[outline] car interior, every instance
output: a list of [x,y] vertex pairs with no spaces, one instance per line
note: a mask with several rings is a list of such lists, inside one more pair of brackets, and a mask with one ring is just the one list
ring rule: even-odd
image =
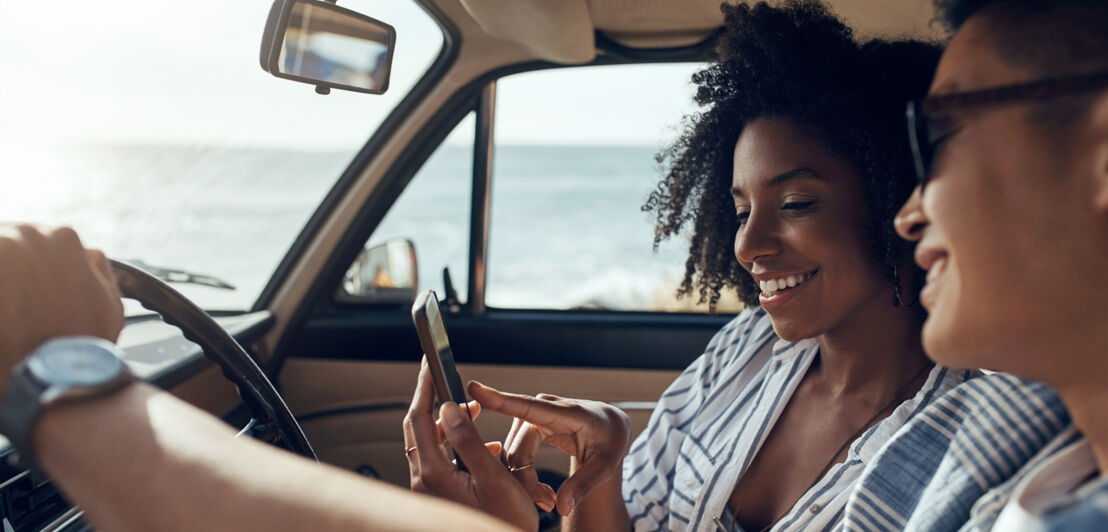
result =
[[[249,310],[205,312],[184,298],[162,290],[166,278],[121,262],[115,265],[126,293],[151,311],[131,315],[120,342],[135,373],[253,435],[369,477],[406,487],[409,480],[401,427],[415,384],[422,353],[410,310],[418,291],[436,289],[461,377],[517,393],[544,393],[610,402],[629,413],[635,434],[645,426],[658,396],[740,307],[725,302],[715,314],[698,305],[674,309],[651,303],[613,304],[602,297],[620,280],[600,279],[592,297],[555,299],[563,288],[551,288],[551,299],[516,297],[495,275],[509,253],[542,258],[553,272],[593,253],[617,253],[621,245],[604,239],[608,227],[587,205],[534,198],[532,203],[499,202],[509,185],[527,188],[528,165],[554,164],[560,154],[513,151],[498,125],[507,113],[535,112],[532,122],[544,121],[600,91],[590,87],[592,75],[647,81],[619,89],[649,102],[652,76],[684,75],[673,83],[688,85],[687,75],[711,58],[722,19],[718,0],[514,0],[411,0],[431,18],[443,36],[441,49],[380,125],[371,132],[302,227]],[[89,527],[42,474],[1,463],[0,507],[6,530],[82,530]],[[372,99],[384,91],[405,90],[374,75],[326,83],[307,70],[286,74],[281,43],[294,10],[324,2],[276,0],[266,30],[253,36],[262,41],[261,62],[270,82],[323,93],[356,90],[349,98]],[[929,1],[833,0],[827,3],[862,35],[911,35],[938,38]],[[386,223],[402,207],[423,217],[444,216],[459,243],[459,259],[443,269],[434,242],[423,241]],[[365,38],[379,42],[384,69],[397,68],[405,37],[369,6],[354,18],[375,28]],[[556,486],[568,472],[568,458],[546,446],[535,459],[542,479]],[[638,210],[643,194],[628,191],[629,217],[644,228],[644,240],[633,244],[649,256],[651,225]],[[486,440],[503,439],[511,419],[489,412],[476,422]],[[425,168],[449,163],[454,176],[449,188],[420,184]],[[649,168],[656,148],[633,152],[649,169],[639,178],[645,188],[660,176]],[[511,92],[544,85],[541,98],[508,100]],[[685,261],[679,245],[666,259],[681,272]],[[542,284],[545,270],[534,266],[527,283]],[[543,514],[543,528],[557,527],[557,515]],[[419,185],[427,196],[404,201]],[[563,234],[551,227],[564,222],[568,228]],[[621,94],[595,95],[620,100]],[[590,125],[577,123],[584,136]]]

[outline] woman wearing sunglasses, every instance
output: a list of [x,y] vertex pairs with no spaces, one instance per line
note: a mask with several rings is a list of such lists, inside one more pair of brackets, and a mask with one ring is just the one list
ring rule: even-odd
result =
[[[571,528],[601,530],[770,530],[821,529],[838,523],[851,487],[880,446],[924,405],[973,374],[934,366],[919,344],[923,315],[916,301],[922,277],[912,262],[912,247],[893,233],[893,216],[916,184],[904,119],[903,102],[925,94],[940,52],[937,46],[911,41],[857,41],[849,28],[816,1],[799,1],[777,6],[723,5],[726,21],[718,61],[694,76],[700,110],[685,121],[683,134],[661,157],[668,172],[644,205],[657,218],[656,242],[675,235],[692,236],[681,293],[715,304],[723,290],[735,290],[748,308],[716,334],[705,350],[660,398],[647,429],[630,445],[628,419],[618,409],[602,403],[543,395],[535,397],[507,394],[474,383],[469,391],[483,406],[518,418],[504,444],[507,466],[539,506],[569,515]],[[539,482],[531,460],[543,440],[571,455],[573,473],[557,492]]]

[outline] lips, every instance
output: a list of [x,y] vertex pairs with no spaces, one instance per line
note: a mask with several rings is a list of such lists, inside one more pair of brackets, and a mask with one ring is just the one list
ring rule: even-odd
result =
[[807,272],[789,273],[758,274],[754,276],[762,290],[758,298],[762,308],[771,313],[788,305],[792,299],[805,292],[804,287],[809,284],[819,270],[818,269]]
[[948,256],[939,254],[929,258],[926,280],[926,283],[920,293],[920,301],[924,308],[929,310],[933,309],[937,295],[937,291],[943,275],[948,264]]
[[944,256],[933,261],[927,273],[926,282],[929,284],[937,280],[944,270],[948,259]]

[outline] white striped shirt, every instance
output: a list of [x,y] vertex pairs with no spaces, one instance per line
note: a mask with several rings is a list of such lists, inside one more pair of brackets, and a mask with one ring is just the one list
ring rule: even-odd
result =
[[[662,395],[646,430],[637,438],[624,462],[623,495],[634,531],[672,530],[718,531],[722,526],[731,492],[753,459],[820,349],[815,338],[789,343],[776,337],[769,316],[759,308],[744,311],[713,337],[705,351]],[[773,527],[773,531],[832,528],[839,523],[849,492],[869,460],[889,437],[926,404],[976,373],[967,371],[955,371],[936,366],[919,392],[853,442],[843,463],[834,465]]]

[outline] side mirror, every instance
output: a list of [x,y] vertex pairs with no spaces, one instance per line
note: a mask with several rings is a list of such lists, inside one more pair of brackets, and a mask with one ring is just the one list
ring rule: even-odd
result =
[[415,299],[418,288],[418,271],[414,243],[407,239],[393,239],[381,244],[363,249],[345,274],[338,296],[339,301],[365,303],[411,303]]
[[395,29],[387,24],[356,12],[322,0],[275,0],[268,17],[262,40],[260,57],[262,69],[277,77],[316,85],[318,92],[325,94],[332,88],[382,95],[387,90],[396,35]]

